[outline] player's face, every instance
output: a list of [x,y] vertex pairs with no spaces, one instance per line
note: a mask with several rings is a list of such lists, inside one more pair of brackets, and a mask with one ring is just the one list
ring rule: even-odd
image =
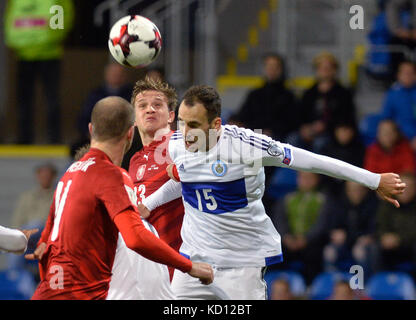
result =
[[179,125],[179,129],[184,137],[185,147],[188,151],[195,152],[199,150],[202,151],[206,151],[213,147],[216,144],[219,131],[221,124],[221,118],[216,118],[209,123],[208,118],[207,111],[201,103],[197,103],[193,106],[189,106],[182,102],[179,108],[178,117]]
[[134,104],[136,120],[136,125],[141,133],[153,135],[159,130],[168,127],[170,123],[174,120],[174,111],[169,111],[168,105],[168,101],[166,97],[163,93],[156,91],[143,91],[137,95]]

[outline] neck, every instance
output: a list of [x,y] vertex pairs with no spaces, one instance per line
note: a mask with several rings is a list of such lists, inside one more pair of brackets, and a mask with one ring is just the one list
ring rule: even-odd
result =
[[95,148],[105,153],[116,166],[121,166],[125,151],[125,145],[121,140],[119,143],[115,144],[108,142],[99,142],[92,140],[91,143],[91,148]]
[[157,139],[159,140],[161,136],[167,135],[171,130],[170,127],[169,123],[166,127],[159,129],[153,132],[148,132],[139,130],[140,135],[143,146],[147,146]]

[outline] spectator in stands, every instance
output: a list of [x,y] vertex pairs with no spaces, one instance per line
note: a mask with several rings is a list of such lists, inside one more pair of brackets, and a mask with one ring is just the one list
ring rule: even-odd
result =
[[409,263],[414,266],[415,255],[416,233],[416,179],[414,174],[402,174],[401,177],[406,186],[404,193],[396,196],[400,204],[400,208],[395,208],[391,206],[386,206],[381,203],[377,213],[377,231],[379,239],[381,262],[382,269],[387,270],[393,270],[401,267],[405,264]]
[[407,139],[402,137],[396,123],[390,120],[384,120],[379,123],[376,142],[367,147],[364,164],[364,168],[376,173],[387,172],[395,172],[399,173],[406,172],[416,172],[415,156]]
[[[78,127],[81,137],[71,147],[71,157],[73,158],[78,149],[88,143],[90,139],[89,137],[88,124],[91,119],[91,113],[94,106],[100,99],[110,96],[118,96],[130,101],[133,88],[132,84],[128,83],[128,79],[125,67],[115,62],[111,62],[104,68],[104,83],[90,92],[79,115],[78,122]],[[142,144],[137,129],[135,129],[134,139],[131,150],[129,150],[128,154],[123,161],[122,166],[123,168],[128,169],[128,162],[133,154],[138,150],[142,148]]]
[[[406,50],[413,51],[416,45],[416,0],[388,0],[386,3],[386,15],[387,25],[392,37],[390,45],[401,46]],[[393,58],[393,70],[397,70],[398,64],[406,58],[406,52],[394,52],[392,56]]]
[[341,196],[335,197],[329,197],[328,201],[322,212],[322,222],[329,233],[329,241],[324,250],[324,263],[326,271],[343,271],[348,272],[351,265],[357,263],[362,265],[368,276],[374,271],[376,255],[375,238],[375,228],[376,220],[375,211],[378,205],[378,200],[374,193],[370,192],[364,187],[356,183],[348,181],[345,185],[345,191]]
[[291,291],[289,282],[285,279],[283,278],[279,278],[274,281],[273,282],[271,288],[271,293],[270,300],[294,300],[294,297]]
[[89,93],[84,106],[79,117],[78,127],[82,135],[82,137],[89,141],[88,123],[91,121],[91,111],[96,103],[103,98],[110,96],[118,96],[130,101],[132,91],[133,87],[132,84],[128,83],[126,68],[118,63],[112,62],[107,65],[104,70],[104,83],[100,86]]
[[165,82],[165,76],[164,69],[160,67],[150,67],[146,70],[146,74],[145,76],[152,79],[157,81],[158,80],[163,82],[164,80]]
[[[344,161],[359,167],[362,167],[365,153],[365,146],[361,141],[355,123],[347,120],[342,120],[335,124],[329,140],[327,144],[322,147],[321,154]],[[343,193],[344,183],[342,180],[334,179],[322,176],[322,183],[326,191],[333,195],[338,195]]]
[[369,299],[366,295],[361,292],[357,292],[352,289],[347,281],[341,280],[343,281],[338,281],[334,286],[333,292],[330,298],[330,300],[369,300]]
[[276,267],[283,269],[293,269],[303,274],[307,284],[311,283],[315,275],[321,271],[322,267],[322,236],[324,232],[318,222],[320,214],[326,200],[324,194],[318,191],[319,181],[319,176],[313,173],[300,171],[297,176],[298,190],[287,195],[273,207],[271,217],[276,228],[279,232],[282,238],[283,253],[285,251],[285,257],[283,262]]
[[263,59],[265,83],[261,88],[251,91],[246,98],[235,120],[241,121],[246,128],[255,129],[262,129],[263,133],[272,137],[277,140],[284,140],[289,133],[297,128],[297,116],[295,112],[295,101],[294,94],[285,87],[285,65],[282,57],[274,53],[268,53]]
[[[35,168],[37,186],[31,190],[21,194],[18,200],[16,208],[12,216],[12,223],[16,228],[23,229],[39,229],[40,231],[30,237],[27,246],[27,254],[33,253],[35,249],[48,216],[54,193],[54,185],[57,173],[56,167],[49,163],[44,163]],[[27,260],[22,256],[8,255],[8,268],[13,269],[24,269],[30,272],[33,276],[35,281],[39,281],[39,277],[38,264]]]
[[386,95],[382,111],[380,115],[382,119],[390,119],[396,122],[400,130],[411,142],[412,147],[416,152],[416,114],[415,110],[416,100],[416,65],[412,62],[407,61],[400,63],[397,75],[397,81],[389,90]]
[[12,216],[12,223],[14,227],[19,228],[38,221],[43,226],[48,216],[50,207],[54,193],[54,185],[57,174],[57,170],[55,166],[49,163],[45,163],[35,168],[35,171],[37,186],[31,190],[28,191],[21,194],[18,200],[17,206]]
[[331,53],[323,52],[314,58],[313,65],[316,72],[316,83],[309,89],[305,91],[301,99],[300,108],[298,115],[301,119],[301,124],[299,133],[296,137],[292,137],[289,142],[304,148],[313,149],[313,151],[320,153],[323,145],[328,141],[332,131],[334,130],[335,124],[341,121],[346,121],[356,124],[356,116],[355,107],[352,94],[349,90],[342,86],[337,79],[337,74],[339,67],[337,59]]
[[[73,5],[71,0],[14,0],[8,1],[4,19],[5,23],[5,39],[6,45],[16,52],[18,61],[17,65],[18,69],[17,76],[18,143],[29,144],[34,143],[34,117],[35,85],[38,77],[42,84],[46,100],[47,114],[47,137],[49,143],[61,143],[60,110],[59,94],[60,84],[60,69],[63,52],[63,43],[72,25],[73,11]],[[52,17],[50,10],[55,4],[63,7],[62,28],[51,28],[50,21]]]

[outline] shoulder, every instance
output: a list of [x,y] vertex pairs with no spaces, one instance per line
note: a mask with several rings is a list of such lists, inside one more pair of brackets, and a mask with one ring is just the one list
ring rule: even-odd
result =
[[178,130],[171,135],[171,136],[169,140],[167,149],[170,157],[173,161],[180,148],[184,148],[184,144],[183,137],[182,133]]
[[183,139],[183,136],[180,130],[177,130],[173,132],[170,138],[170,141],[180,140]]
[[95,180],[99,188],[111,187],[119,185],[123,185],[125,180],[128,177],[130,180],[130,177],[127,172],[123,169],[111,163],[103,162],[105,163],[100,163],[100,165],[96,167],[94,171],[92,172],[95,176]]

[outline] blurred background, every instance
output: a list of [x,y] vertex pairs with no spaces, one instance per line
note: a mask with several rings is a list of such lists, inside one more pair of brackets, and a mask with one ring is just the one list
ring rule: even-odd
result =
[[[400,198],[400,210],[380,201],[375,194],[356,184],[280,168],[267,168],[264,202],[268,213],[282,237],[284,262],[269,269],[266,275],[270,299],[414,299],[414,281],[416,277],[416,187],[415,183],[416,121],[416,0],[88,0],[10,0],[0,2],[0,14],[3,22],[0,31],[0,202],[0,225],[17,228],[43,227],[56,183],[71,162],[75,149],[88,140],[87,126],[92,108],[96,101],[108,95],[118,95],[130,100],[133,83],[145,76],[161,77],[177,89],[180,97],[192,84],[210,84],[220,92],[223,104],[222,122],[254,129],[262,129],[264,134],[299,147],[340,159],[375,172],[395,172],[401,174],[409,188]],[[162,33],[162,51],[157,60],[146,69],[134,69],[120,66],[110,57],[107,44],[109,31],[113,23],[127,14],[139,14],[151,19]],[[0,253],[0,299],[25,299],[30,297],[38,280],[36,264],[25,262],[21,256]],[[49,10],[54,4],[64,7],[64,29],[50,31],[49,21],[53,15]],[[362,267],[364,288],[352,290],[350,269],[354,264]],[[37,241],[35,236],[27,250],[32,251]]]

